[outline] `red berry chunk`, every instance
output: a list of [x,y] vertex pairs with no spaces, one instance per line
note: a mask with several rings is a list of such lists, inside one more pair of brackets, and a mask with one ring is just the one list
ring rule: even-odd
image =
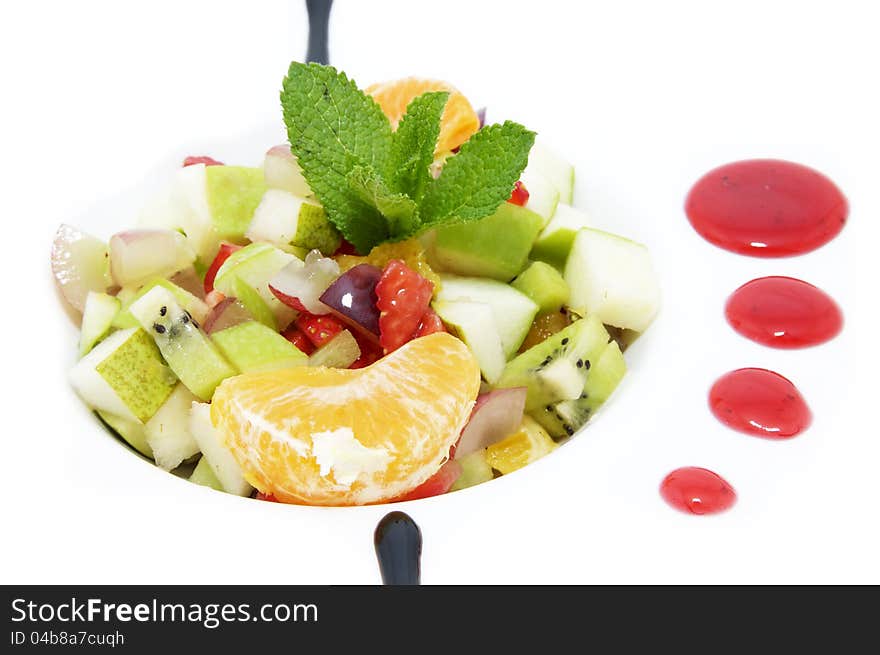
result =
[[264,501],[273,502],[278,502],[274,495],[270,493],[264,493],[258,491],[256,495],[256,499]]
[[524,184],[518,180],[515,184],[509,200],[512,203],[521,206],[525,206],[529,199],[530,195]]
[[433,309],[428,308],[422,317],[418,327],[414,336],[416,338],[439,332],[446,332],[445,326],[437,313]]
[[210,294],[214,289],[214,282],[218,271],[222,265],[230,255],[241,248],[241,246],[223,242],[218,252],[206,273],[204,281],[205,294]]
[[313,315],[306,312],[302,312],[295,322],[296,326],[300,329],[314,346],[319,348],[331,340],[338,334],[345,329],[343,324],[333,316],[329,315]]
[[390,260],[383,270],[382,276],[376,286],[377,307],[380,311],[379,321],[380,343],[386,354],[395,350],[412,339],[419,327],[421,320],[428,308],[433,292],[433,284],[408,267],[400,260]]
[[204,164],[208,166],[224,165],[223,163],[208,156],[189,156],[184,159],[183,166],[184,167],[197,164]]
[[459,462],[453,460],[449,460],[431,477],[426,481],[411,491],[393,500],[393,502],[416,500],[447,493],[461,474],[462,470]]
[[343,238],[340,245],[337,249],[333,256],[342,255],[349,255],[358,256],[359,254],[353,245]]
[[291,325],[280,334],[308,356],[315,350],[315,347],[302,331],[295,325]]

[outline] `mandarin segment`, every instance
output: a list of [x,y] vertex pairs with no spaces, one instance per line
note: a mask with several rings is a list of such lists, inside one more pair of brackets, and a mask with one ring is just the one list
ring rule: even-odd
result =
[[437,80],[410,77],[372,85],[365,90],[378,103],[395,129],[402,118],[410,101],[422,94],[435,91],[449,91],[450,95],[441,120],[441,128],[436,151],[437,155],[448,152],[460,146],[480,129],[480,119],[467,98],[448,83]]
[[263,493],[270,493],[283,502],[319,505],[356,505],[382,502],[400,496],[421,484],[439,469],[468,419],[480,386],[479,366],[465,344],[446,333],[437,333],[412,341],[366,369],[349,370],[305,367],[241,375],[224,381],[215,393],[210,416],[241,466],[247,479]]

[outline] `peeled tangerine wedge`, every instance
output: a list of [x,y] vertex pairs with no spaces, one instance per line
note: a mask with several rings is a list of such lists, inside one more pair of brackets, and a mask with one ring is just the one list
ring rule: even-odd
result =
[[271,493],[282,502],[321,505],[357,505],[390,501],[423,483],[440,468],[467,421],[480,387],[480,366],[465,344],[444,332],[416,339],[369,367],[353,370],[306,367],[242,375],[227,379],[216,389],[211,406],[211,419],[240,464],[247,480],[264,493]]

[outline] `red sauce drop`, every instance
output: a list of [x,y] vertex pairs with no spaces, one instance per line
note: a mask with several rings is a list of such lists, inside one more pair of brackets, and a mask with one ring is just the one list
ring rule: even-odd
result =
[[718,513],[728,509],[735,504],[737,497],[734,489],[728,482],[714,472],[698,467],[683,467],[673,471],[664,478],[660,486],[660,494],[667,503],[674,508],[684,512],[698,515]]
[[836,336],[842,328],[843,322],[842,312],[836,303],[827,293],[808,283],[797,279],[779,276],[771,276],[752,280],[737,289],[728,299],[725,309],[726,318],[732,327],[742,335],[754,341],[772,347],[788,349],[807,347],[826,342]]
[[840,232],[848,216],[848,203],[843,194],[832,181],[817,171],[797,163],[768,159],[757,159],[730,163],[710,171],[695,184],[687,196],[685,208],[689,220],[698,233],[717,246],[737,253],[763,257],[778,257],[802,254],[824,245]]
[[724,424],[736,430],[755,436],[773,439],[794,437],[810,425],[812,416],[807,404],[794,385],[786,378],[772,371],[758,368],[743,368],[727,373],[717,380],[710,390],[709,402],[712,412]]

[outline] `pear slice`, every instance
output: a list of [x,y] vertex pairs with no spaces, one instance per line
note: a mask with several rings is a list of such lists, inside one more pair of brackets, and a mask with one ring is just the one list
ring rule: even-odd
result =
[[198,400],[183,384],[177,384],[167,400],[144,426],[144,435],[158,466],[166,471],[170,471],[199,452],[198,445],[189,432],[189,416],[192,403]]
[[199,460],[197,464],[189,478],[189,482],[211,488],[218,491],[225,491],[217,478],[206,457],[202,456]]
[[152,459],[153,455],[145,436],[144,427],[141,423],[114,415],[105,411],[97,410],[96,413],[104,424],[130,446],[147,458]]
[[87,296],[83,314],[80,336],[80,346],[79,353],[81,357],[87,354],[94,346],[110,329],[114,319],[119,311],[121,304],[117,298],[104,293],[91,291]]
[[106,412],[137,423],[145,423],[155,414],[171,393],[176,381],[174,375],[164,363],[156,345],[147,333],[139,328],[130,328],[112,333],[94,348],[74,366],[69,375],[73,387],[89,407]]
[[293,246],[309,250],[316,249],[327,255],[334,253],[338,248],[341,242],[340,234],[329,220],[323,208],[313,200],[303,199],[283,190],[269,189],[264,195],[254,214],[246,235],[251,241],[266,241],[282,247]]
[[212,470],[225,492],[241,496],[248,496],[253,492],[253,488],[244,477],[242,470],[231,450],[227,447],[222,434],[214,427],[211,417],[211,405],[206,403],[192,403],[190,415],[190,431],[203,454],[203,459],[207,460]]
[[204,168],[207,202],[210,209],[212,225],[220,239],[241,242],[266,189],[266,185],[262,168],[255,167],[225,166],[209,166]]

